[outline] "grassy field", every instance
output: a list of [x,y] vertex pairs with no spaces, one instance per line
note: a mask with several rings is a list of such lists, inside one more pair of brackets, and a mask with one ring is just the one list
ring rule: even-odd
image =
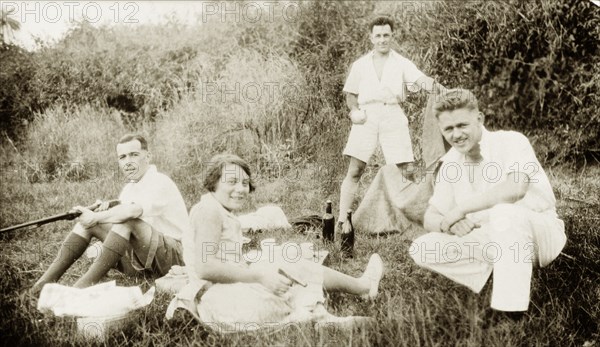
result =
[[[191,27],[173,20],[164,25],[96,28],[84,23],[56,45],[31,54],[3,45],[0,72],[0,228],[64,212],[74,206],[117,197],[123,182],[114,159],[114,141],[124,133],[134,131],[148,135],[158,169],[170,175],[181,190],[188,208],[199,200],[202,165],[217,152],[234,152],[249,161],[257,174],[258,187],[247,210],[269,203],[281,206],[289,218],[322,213],[326,199],[338,202],[340,183],[348,164],[341,156],[349,128],[342,90],[349,64],[369,49],[364,29],[373,14],[390,13],[398,24],[394,48],[412,60],[420,69],[448,87],[470,87],[478,97],[489,128],[517,129],[528,136],[551,180],[568,238],[563,254],[546,268],[534,270],[530,308],[524,320],[483,327],[483,318],[490,302],[491,282],[478,296],[438,275],[417,267],[408,256],[409,241],[399,234],[377,239],[358,234],[355,259],[341,260],[338,249],[331,245],[328,266],[353,275],[361,275],[370,253],[379,252],[387,265],[378,300],[370,304],[347,295],[329,294],[328,309],[336,315],[362,315],[376,318],[376,325],[349,333],[338,331],[317,332],[312,326],[291,326],[274,333],[221,335],[207,329],[182,311],[170,322],[163,317],[171,297],[160,293],[150,305],[134,314],[133,324],[98,344],[119,345],[357,346],[600,346],[600,167],[598,163],[599,85],[598,15],[592,2],[574,0],[530,2],[448,1],[304,1],[295,21],[280,13],[271,21],[223,21],[218,17]],[[26,292],[52,261],[72,223],[61,221],[40,228],[0,234],[0,345],[89,345],[77,335],[75,319],[42,315]],[[402,106],[411,120],[410,127],[416,159],[421,160],[421,114],[427,95],[411,95]],[[279,241],[321,241],[293,231],[281,230],[252,235],[255,246],[261,238],[273,237]],[[116,279],[119,285],[140,285],[144,291],[153,286],[153,278],[131,279],[111,270],[107,279]],[[81,259],[64,276],[60,283],[71,284],[89,267],[91,260]],[[383,161],[378,153],[363,176],[359,191],[362,196]]]
[[[417,267],[408,256],[408,241],[398,234],[379,239],[358,234],[355,259],[348,261],[340,258],[337,247],[330,247],[329,267],[360,276],[370,253],[379,252],[387,265],[378,300],[370,304],[347,295],[329,294],[328,309],[336,315],[364,315],[377,318],[375,325],[349,333],[332,329],[317,332],[312,326],[289,326],[277,332],[222,335],[206,329],[185,312],[179,311],[171,322],[163,317],[171,296],[160,293],[149,306],[134,313],[133,323],[123,330],[113,331],[103,343],[110,345],[180,345],[333,346],[341,345],[376,346],[392,345],[405,346],[489,345],[498,346],[596,346],[599,338],[598,325],[600,318],[600,266],[597,256],[600,251],[599,201],[593,192],[600,189],[600,167],[594,166],[575,171],[566,167],[548,170],[558,201],[558,211],[565,221],[569,240],[563,254],[547,268],[534,270],[531,306],[525,319],[518,322],[503,322],[483,329],[483,317],[489,304],[491,287],[490,282],[478,296],[440,276]],[[1,316],[0,334],[3,345],[65,345],[90,343],[77,336],[75,320],[44,315],[35,309],[35,301],[26,295],[26,291],[52,260],[63,238],[70,227],[70,222],[57,222],[37,229],[17,231],[0,235]],[[5,167],[1,177],[3,184],[0,192],[2,200],[1,225],[5,226],[66,211],[71,205],[93,201],[96,197],[108,197],[117,195],[120,184],[117,175],[81,182],[28,183],[19,167]],[[259,187],[249,208],[268,202],[277,202],[290,218],[310,213],[320,213],[322,202],[338,193],[335,187],[327,197],[314,180],[308,176],[292,181],[285,178],[275,179],[259,178]],[[321,242],[312,236],[280,230],[252,235],[254,241],[273,236],[279,242],[287,240]],[[107,279],[116,279],[119,285],[139,285],[146,291],[153,283],[153,279],[127,278],[112,270]],[[80,259],[60,281],[70,285],[91,264],[89,259]],[[190,176],[187,181],[179,182],[189,208],[199,197],[199,192],[191,189],[195,178]]]

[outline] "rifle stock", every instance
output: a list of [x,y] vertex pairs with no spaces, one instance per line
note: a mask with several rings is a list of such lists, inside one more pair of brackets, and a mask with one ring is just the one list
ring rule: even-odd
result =
[[[34,226],[36,228],[42,225],[61,220],[72,220],[78,217],[82,213],[78,211],[70,211],[65,213],[59,214],[44,218],[28,222],[5,228],[0,229],[0,233],[11,231],[23,228],[30,226]],[[109,200],[109,209],[119,204],[121,202],[118,200]],[[85,208],[92,210],[95,210],[101,205],[96,203]]]

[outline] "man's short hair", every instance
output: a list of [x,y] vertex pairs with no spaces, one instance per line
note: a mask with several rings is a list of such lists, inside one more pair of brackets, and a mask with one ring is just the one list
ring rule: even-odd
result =
[[369,32],[373,31],[374,26],[382,26],[389,25],[392,32],[394,31],[394,23],[392,19],[388,17],[384,16],[382,16],[376,18],[370,22],[369,27]]
[[441,113],[447,111],[453,111],[459,109],[479,110],[477,99],[473,93],[466,89],[457,88],[455,89],[450,89],[436,97],[433,107],[435,117],[438,118]]
[[223,168],[228,164],[234,164],[240,166],[250,179],[249,188],[252,193],[255,189],[255,188],[251,173],[250,166],[245,160],[236,155],[230,154],[218,154],[209,160],[204,176],[203,185],[209,192],[215,192],[217,185],[221,179]]
[[140,134],[129,133],[121,137],[121,138],[118,142],[118,144],[121,144],[136,140],[140,142],[142,151],[143,150],[148,150],[148,145],[146,139]]

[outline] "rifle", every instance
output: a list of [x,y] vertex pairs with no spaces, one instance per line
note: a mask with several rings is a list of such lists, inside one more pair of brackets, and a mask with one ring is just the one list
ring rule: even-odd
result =
[[[53,222],[61,220],[72,220],[78,217],[82,213],[78,211],[70,211],[65,213],[59,214],[45,218],[28,222],[13,226],[2,229],[0,229],[0,233],[6,232],[23,228],[30,226],[34,226],[36,228],[42,225]],[[119,204],[121,202],[118,200],[109,200],[109,209]],[[93,211],[100,206],[99,202],[85,208]]]

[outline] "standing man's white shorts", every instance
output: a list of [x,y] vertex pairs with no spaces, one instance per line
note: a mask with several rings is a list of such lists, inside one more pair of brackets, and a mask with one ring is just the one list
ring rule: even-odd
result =
[[414,161],[412,146],[408,125],[408,120],[401,107],[396,103],[369,103],[371,104],[361,105],[360,109],[366,111],[367,121],[363,124],[353,124],[343,154],[354,157],[364,162],[368,162],[376,149],[378,142],[380,143],[385,160],[387,164],[395,164]]

